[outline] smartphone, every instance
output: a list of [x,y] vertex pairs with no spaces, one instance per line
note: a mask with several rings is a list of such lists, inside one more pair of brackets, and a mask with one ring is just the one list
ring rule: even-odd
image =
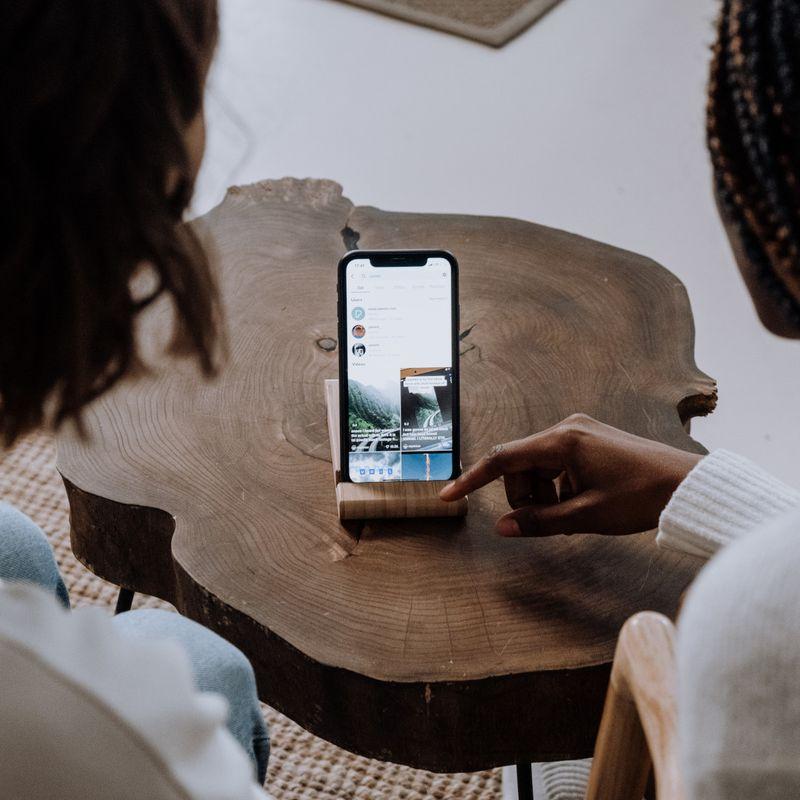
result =
[[350,251],[341,259],[338,270],[339,368],[342,479],[357,483],[448,480],[458,475],[460,469],[459,434],[458,264],[450,252],[435,250]]

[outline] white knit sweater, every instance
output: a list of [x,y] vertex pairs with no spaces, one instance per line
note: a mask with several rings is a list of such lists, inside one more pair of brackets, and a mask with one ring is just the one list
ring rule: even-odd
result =
[[723,547],[694,583],[683,608],[678,625],[679,733],[682,766],[689,800],[771,800],[800,798],[800,494],[743,458],[719,450],[702,460],[679,488],[661,516],[658,543],[708,557]]
[[[686,598],[678,626],[679,726],[682,767],[689,800],[800,800],[800,494],[746,459],[721,449],[704,458],[685,479],[661,514],[657,544],[706,558],[725,548],[700,574]],[[589,771],[589,760],[534,766],[535,797],[550,800],[582,800]]]
[[681,484],[662,513],[659,521],[658,544],[708,559],[719,549],[751,533],[758,533],[768,521],[791,509],[800,508],[800,493],[779,481],[745,458],[724,450],[717,450],[701,460]]

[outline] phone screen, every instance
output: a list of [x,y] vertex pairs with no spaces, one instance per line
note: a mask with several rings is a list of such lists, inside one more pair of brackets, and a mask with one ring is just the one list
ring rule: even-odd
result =
[[456,464],[457,384],[454,369],[454,265],[445,257],[423,257],[410,266],[396,266],[368,258],[354,258],[345,265],[344,325],[346,337],[347,394],[347,418],[343,428],[349,476],[352,482],[413,481],[445,480],[453,477]]

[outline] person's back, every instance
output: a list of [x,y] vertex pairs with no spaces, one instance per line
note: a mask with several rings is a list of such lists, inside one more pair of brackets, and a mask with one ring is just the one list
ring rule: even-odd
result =
[[174,642],[141,640],[122,635],[102,609],[86,609],[73,614],[58,606],[53,597],[36,586],[0,583],[0,797],[45,800],[56,798],[146,800],[247,800],[264,796],[253,781],[249,760],[224,728],[229,708],[223,697],[195,691],[191,667],[185,652]]
[[694,800],[766,800],[800,798],[800,510],[793,510],[724,550],[709,563],[690,591],[678,623],[679,739],[687,793]]

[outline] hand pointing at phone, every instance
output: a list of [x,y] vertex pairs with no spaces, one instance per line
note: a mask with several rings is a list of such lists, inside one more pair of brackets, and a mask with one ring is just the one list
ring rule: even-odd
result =
[[659,515],[677,487],[702,457],[622,431],[581,414],[576,414],[548,429],[523,439],[496,446],[491,452],[441,491],[442,500],[454,501],[503,476],[507,497],[513,510],[499,519],[496,526],[497,533],[504,536],[544,536],[579,533],[622,534],[644,531],[657,527]]

